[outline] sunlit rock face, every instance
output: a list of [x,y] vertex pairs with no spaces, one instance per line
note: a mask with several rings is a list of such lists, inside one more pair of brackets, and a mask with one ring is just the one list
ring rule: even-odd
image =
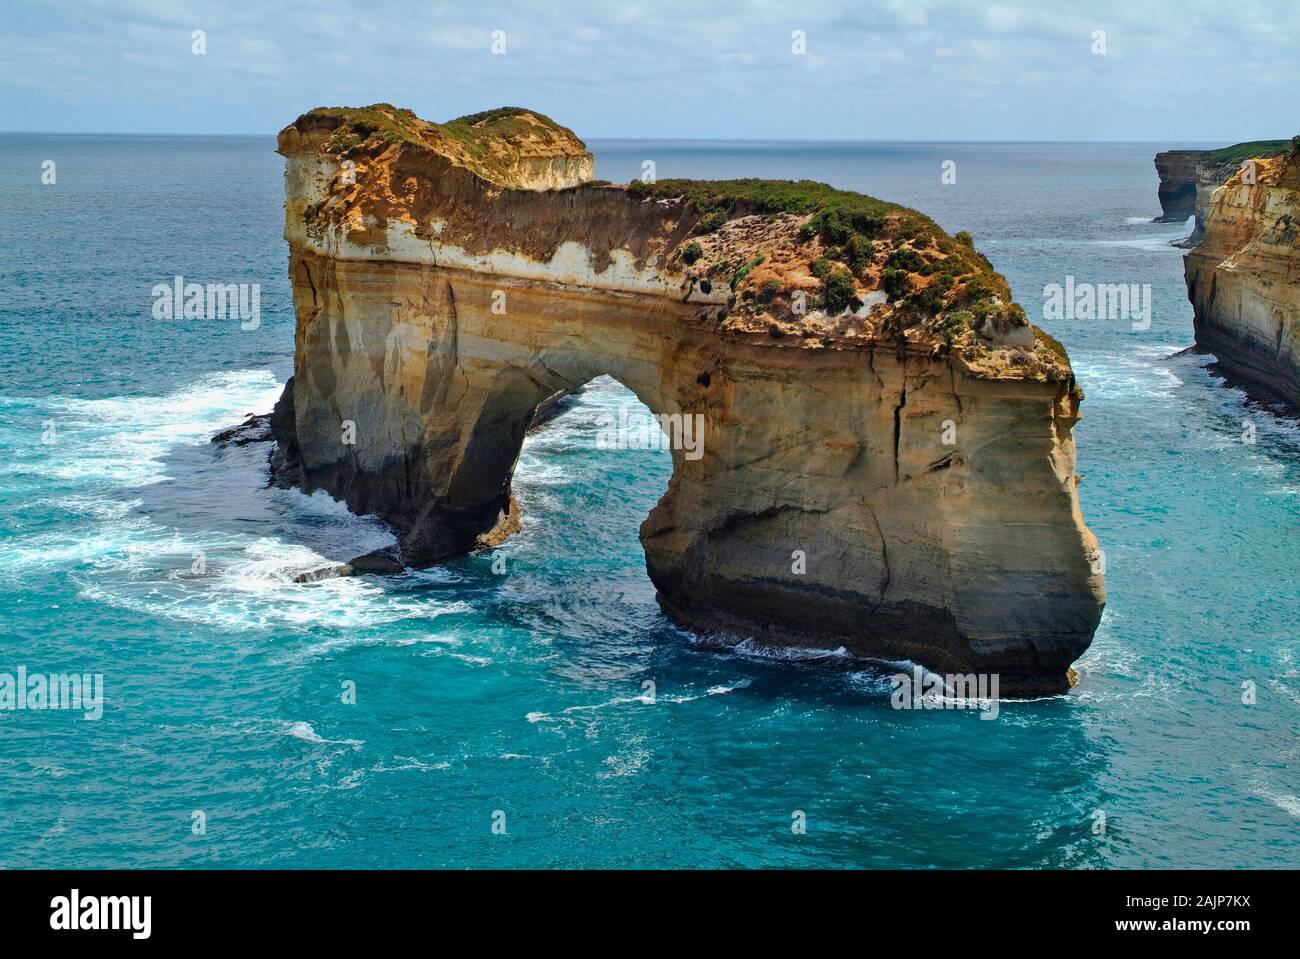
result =
[[294,377],[273,417],[278,480],[328,492],[396,527],[404,562],[422,566],[503,541],[520,523],[510,483],[525,431],[538,404],[605,373],[619,380],[652,410],[691,425],[673,450],[670,486],[640,528],[647,564],[664,610],[680,624],[705,633],[917,661],[940,672],[997,672],[1005,695],[1067,689],[1070,664],[1088,647],[1104,601],[1099,552],[1079,513],[1073,437],[1081,397],[1063,349],[1025,321],[1004,282],[964,237],[952,238],[915,211],[815,184],[671,181],[622,187],[591,181],[591,157],[573,133],[527,110],[494,111],[439,126],[382,105],[361,110],[312,110],[280,134],[286,164],[286,234],[297,319]]
[[1213,192],[1206,216],[1205,237],[1184,257],[1188,296],[1193,305],[1196,343],[1214,352],[1226,371],[1295,405],[1300,405],[1300,253],[1300,157],[1294,150],[1285,156],[1255,161],[1252,177],[1239,172]]
[[1193,230],[1187,238],[1174,244],[1185,249],[1195,246],[1204,235],[1207,213],[1214,191],[1236,173],[1247,160],[1274,157],[1285,153],[1290,145],[1284,139],[1247,142],[1212,150],[1172,150],[1155,154],[1154,163],[1159,176],[1158,197],[1163,213],[1152,222],[1181,222],[1194,215]]

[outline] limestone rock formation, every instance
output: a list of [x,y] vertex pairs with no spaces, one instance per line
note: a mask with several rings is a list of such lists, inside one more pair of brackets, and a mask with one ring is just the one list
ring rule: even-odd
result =
[[1207,151],[1195,150],[1176,150],[1157,153],[1154,160],[1159,178],[1158,198],[1163,213],[1152,222],[1183,222],[1195,212],[1198,175],[1198,159]]
[[665,612],[687,628],[919,662],[940,672],[997,672],[1004,692],[1025,695],[1065,690],[1071,664],[1089,644],[1104,602],[1098,550],[1080,515],[1072,433],[1082,399],[1063,349],[1032,325],[967,234],[952,238],[916,211],[806,181],[676,181],[618,186],[592,180],[591,157],[573,133],[532,112],[508,108],[437,125],[383,104],[368,108],[311,110],[280,133],[279,150],[286,158],[286,232],[296,313],[295,374],[273,416],[276,479],[328,492],[397,528],[403,561],[420,566],[500,542],[520,524],[510,482],[527,424],[547,399],[608,373],[703,444],[677,443],[669,488],[640,528],[647,566]]
[[1195,215],[1193,231],[1189,236],[1173,245],[1185,248],[1195,246],[1204,234],[1205,217],[1213,192],[1238,171],[1246,160],[1276,156],[1286,152],[1288,142],[1283,140],[1245,142],[1217,150],[1172,150],[1156,154],[1154,161],[1159,176],[1158,197],[1163,213],[1152,222],[1183,222],[1188,216]]
[[1204,238],[1184,257],[1188,297],[1193,305],[1196,343],[1214,352],[1223,368],[1243,381],[1300,407],[1300,151],[1294,148],[1288,154],[1255,162],[1253,184],[1239,172],[1213,192],[1207,211]]

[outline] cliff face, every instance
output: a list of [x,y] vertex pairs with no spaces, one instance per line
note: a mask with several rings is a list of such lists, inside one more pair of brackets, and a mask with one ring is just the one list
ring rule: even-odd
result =
[[[685,626],[893,659],[910,658],[942,672],[996,672],[1006,693],[1033,694],[1067,688],[1068,667],[1090,643],[1104,599],[1096,546],[1079,513],[1072,432],[1081,397],[1061,347],[1026,323],[1004,282],[962,236],[954,240],[914,211],[810,183],[668,181],[622,188],[590,181],[590,156],[570,132],[526,111],[502,111],[437,126],[382,106],[360,111],[312,111],[281,132],[279,150],[286,158],[286,230],[297,319],[294,377],[274,416],[280,479],[327,491],[397,527],[404,561],[420,566],[500,541],[520,524],[509,486],[525,429],[539,403],[606,373],[626,385],[654,412],[698,421],[699,449],[676,445],[670,487],[640,528],[647,566],[665,612]],[[525,165],[492,128],[504,123],[508,136],[527,130],[533,154]]]
[[1280,140],[1246,142],[1215,150],[1177,150],[1158,153],[1153,159],[1159,176],[1158,197],[1163,213],[1152,222],[1183,222],[1188,216],[1195,215],[1193,231],[1187,238],[1173,245],[1185,248],[1195,246],[1204,234],[1206,214],[1214,191],[1236,173],[1246,160],[1276,156],[1286,152],[1289,142]]
[[1163,213],[1152,222],[1182,222],[1195,212],[1198,178],[1197,161],[1206,151],[1178,150],[1161,152],[1155,155],[1154,161],[1159,177],[1158,198]]
[[1196,343],[1214,352],[1226,370],[1295,405],[1300,405],[1300,184],[1300,156],[1293,150],[1289,155],[1256,161],[1254,184],[1243,183],[1240,172],[1214,191],[1207,211],[1205,237],[1185,256],[1185,277],[1194,312]]

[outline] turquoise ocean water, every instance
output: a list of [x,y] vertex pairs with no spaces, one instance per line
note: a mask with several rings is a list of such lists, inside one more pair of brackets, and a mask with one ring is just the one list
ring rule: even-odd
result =
[[[893,711],[882,668],[833,657],[804,661],[701,649],[657,611],[636,530],[668,481],[666,453],[597,449],[600,416],[633,400],[613,381],[597,381],[571,412],[528,439],[515,482],[525,529],[504,547],[505,575],[484,554],[406,576],[292,584],[291,574],[324,558],[342,560],[392,540],[379,522],[352,516],[325,496],[265,489],[265,445],[215,451],[209,435],[271,405],[291,370],[293,325],[282,230],[282,164],[271,139],[0,135],[0,671],[103,673],[104,715],[0,710],[0,867],[528,867],[565,866],[1094,867],[1300,867],[1300,679],[1296,553],[1300,537],[1300,426],[1251,402],[1182,349],[1193,342],[1174,225],[1156,225],[1154,152],[1191,144],[842,144],[595,142],[600,177],[626,182],[654,159],[659,176],[814,178],[918,207],[950,230],[969,229],[1036,320],[1044,284],[1077,281],[1151,284],[1152,328],[1136,333],[1125,320],[1045,322],[1068,347],[1087,396],[1077,434],[1083,513],[1105,550],[1110,603],[1073,693],[1043,701],[1002,704],[996,722],[965,711]],[[151,288],[179,274],[192,281],[261,283],[262,326],[249,332],[233,321],[153,320]],[[957,184],[940,184],[941,162],[957,161]],[[41,163],[56,161],[57,183],[41,185]],[[806,834],[791,832],[794,811],[806,814]],[[356,705],[341,702],[344,683],[356,683]]]

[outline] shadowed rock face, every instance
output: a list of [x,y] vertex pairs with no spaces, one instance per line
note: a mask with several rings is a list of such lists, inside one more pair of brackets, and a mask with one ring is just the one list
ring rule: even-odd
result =
[[1208,151],[1181,150],[1158,153],[1154,161],[1159,177],[1158,198],[1163,213],[1152,222],[1183,222],[1195,212],[1196,207],[1198,159]]
[[272,417],[279,480],[324,490],[396,527],[404,561],[420,566],[503,541],[520,523],[510,483],[526,428],[539,404],[605,373],[619,380],[655,413],[689,418],[702,445],[673,448],[670,487],[640,528],[647,566],[665,612],[689,628],[920,662],[941,672],[997,672],[1004,693],[1034,694],[1067,688],[1068,667],[1089,645],[1104,599],[1096,544],[1079,515],[1072,434],[1081,396],[1061,347],[1027,323],[1003,281],[965,239],[953,239],[915,211],[808,183],[670,181],[622,188],[591,181],[591,158],[571,132],[527,111],[496,111],[438,126],[381,105],[361,110],[313,110],[280,133],[286,168],[286,234],[297,319],[294,378]]
[[1197,344],[1213,351],[1227,372],[1295,406],[1300,406],[1300,219],[1300,155],[1293,151],[1289,155],[1255,161],[1254,183],[1244,182],[1240,171],[1214,192],[1207,211],[1205,236],[1185,257],[1185,273],[1189,297],[1194,308],[1194,324]]

